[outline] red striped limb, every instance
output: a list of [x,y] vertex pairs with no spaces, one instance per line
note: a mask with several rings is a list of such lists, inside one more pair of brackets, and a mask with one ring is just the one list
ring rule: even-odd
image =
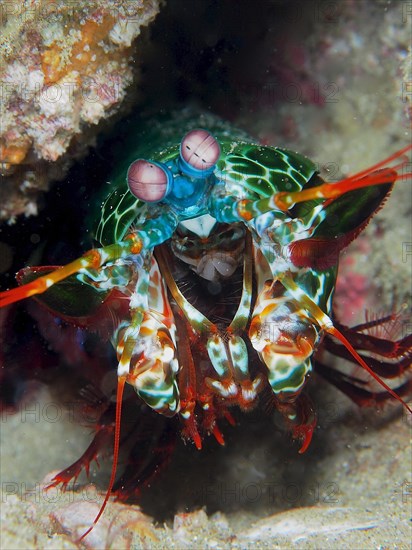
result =
[[112,423],[100,426],[97,432],[89,446],[79,459],[68,467],[57,474],[46,488],[48,490],[61,484],[64,491],[70,482],[75,483],[82,470],[84,469],[88,478],[90,466],[93,460],[98,464],[98,452],[109,445],[113,440],[113,433],[114,429]]
[[[388,401],[390,394],[386,391],[372,391],[369,387],[368,382],[364,380],[347,374],[342,371],[335,369],[317,360],[315,361],[315,370],[326,380],[335,386],[359,406],[380,406]],[[410,396],[412,388],[412,381],[409,380],[394,388],[397,396],[407,398]]]
[[280,279],[281,282],[304,307],[309,311],[321,328],[341,342],[346,349],[359,365],[363,368],[393,397],[397,400],[412,414],[412,409],[397,393],[382,380],[368,365],[345,336],[333,324],[331,319],[321,310],[317,304],[301,291],[293,280],[290,275],[284,274]]
[[[385,332],[382,326],[390,323],[396,320],[397,316],[390,315],[385,317],[364,323],[350,328],[335,322],[336,327],[359,353],[362,358],[367,361],[369,365],[377,375],[384,378],[393,379],[401,376],[412,367],[412,335],[408,335],[401,339],[397,340],[386,339],[386,335],[391,329],[387,328]],[[324,343],[325,349],[337,356],[350,361],[354,361],[352,356],[343,345],[331,339],[326,339]],[[385,337],[381,337],[373,334],[365,334],[360,331],[378,329],[380,329]],[[360,352],[365,352],[369,355],[366,355]]]

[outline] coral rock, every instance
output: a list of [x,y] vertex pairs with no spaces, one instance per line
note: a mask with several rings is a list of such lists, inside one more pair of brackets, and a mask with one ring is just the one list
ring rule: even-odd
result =
[[140,33],[141,27],[150,23],[158,13],[160,0],[105,2],[88,2],[84,0],[46,2],[34,0],[29,4],[8,3],[1,11],[0,51],[2,59],[0,69],[1,88],[0,117],[0,168],[4,177],[0,191],[0,219],[12,220],[19,213],[33,214],[37,212],[36,196],[39,190],[47,190],[50,180],[62,177],[69,165],[68,149],[74,142],[73,137],[83,133],[83,139],[76,139],[76,144],[70,152],[70,159],[82,153],[91,142],[96,131],[91,131],[88,127],[113,114],[118,110],[133,79],[131,59],[132,42]]

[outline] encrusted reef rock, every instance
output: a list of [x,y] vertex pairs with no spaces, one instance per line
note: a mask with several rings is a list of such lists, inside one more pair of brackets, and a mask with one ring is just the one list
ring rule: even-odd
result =
[[[37,212],[37,193],[48,188],[49,181],[63,175],[69,164],[68,150],[70,146],[70,159],[86,149],[93,139],[97,122],[109,117],[118,110],[133,79],[132,43],[141,32],[141,28],[149,24],[158,13],[160,0],[148,0],[130,1],[126,0],[90,2],[85,0],[33,0],[22,2],[7,2],[0,6],[1,27],[0,34],[0,81],[1,85],[0,118],[0,163],[2,178],[0,189],[0,220],[11,220],[20,213],[33,214]],[[138,56],[134,53],[133,62]]]

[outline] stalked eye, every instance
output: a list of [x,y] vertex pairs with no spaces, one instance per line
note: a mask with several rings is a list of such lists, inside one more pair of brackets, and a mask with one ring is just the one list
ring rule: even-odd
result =
[[220,154],[220,146],[216,140],[208,131],[201,129],[196,129],[186,134],[181,143],[181,155],[184,161],[196,170],[208,170],[214,166],[219,158]]
[[140,159],[133,162],[128,169],[127,178],[128,185],[131,193],[139,199],[146,202],[157,202],[161,200],[166,196],[170,186],[171,175],[168,174],[167,169],[162,167],[156,163],[146,160]]

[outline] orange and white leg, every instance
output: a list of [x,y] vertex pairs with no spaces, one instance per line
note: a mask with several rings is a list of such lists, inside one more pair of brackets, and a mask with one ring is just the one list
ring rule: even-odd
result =
[[160,273],[156,260],[152,257],[150,271],[147,275],[147,280],[141,279],[137,284],[130,301],[131,311],[131,320],[127,327],[123,329],[117,345],[117,350],[119,358],[118,371],[118,377],[125,376],[128,383],[132,385],[138,394],[148,405],[159,413],[171,416],[177,413],[179,409],[179,395],[176,378],[179,366],[176,356],[176,329],[165,286]]
[[91,250],[87,252],[81,257],[58,269],[38,278],[31,282],[14,289],[6,291],[0,293],[0,308],[29,297],[44,293],[52,286],[74,274],[81,273],[90,269],[98,269],[108,262],[129,256],[139,254],[143,248],[143,242],[141,237],[136,234],[131,233],[121,242],[101,248]]

